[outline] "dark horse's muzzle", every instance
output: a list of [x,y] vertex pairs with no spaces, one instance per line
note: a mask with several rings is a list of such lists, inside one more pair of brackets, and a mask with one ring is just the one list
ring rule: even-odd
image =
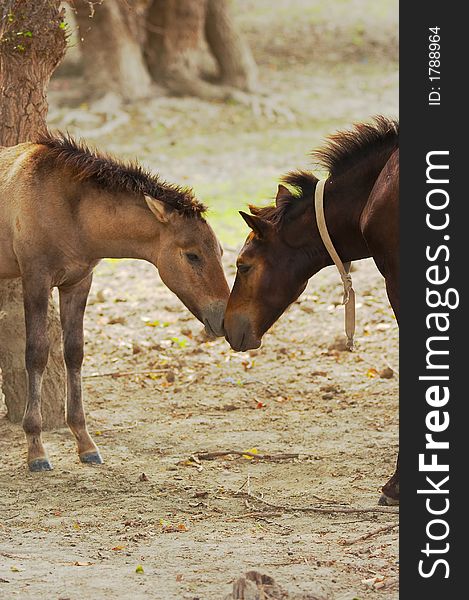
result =
[[238,351],[245,351],[259,348],[261,344],[261,340],[253,331],[252,324],[249,318],[246,315],[238,314],[225,315],[224,327],[225,331],[225,337],[233,350]]

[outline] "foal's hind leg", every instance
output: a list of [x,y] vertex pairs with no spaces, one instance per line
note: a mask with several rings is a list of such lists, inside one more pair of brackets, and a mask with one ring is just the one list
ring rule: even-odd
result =
[[99,464],[103,462],[98,449],[89,434],[87,429],[82,397],[82,384],[81,371],[84,351],[83,318],[92,279],[91,274],[85,279],[72,287],[59,289],[60,299],[60,314],[63,332],[64,352],[67,374],[67,401],[66,420],[77,442],[77,447],[80,459],[84,463]]
[[25,274],[23,278],[23,289],[26,331],[26,350],[25,359],[28,378],[28,386],[26,406],[23,421],[23,428],[26,434],[28,449],[27,460],[30,471],[46,471],[53,470],[48,458],[41,439],[42,427],[41,404],[41,394],[43,375],[48,360],[49,348],[49,339],[47,327],[47,317],[50,289],[49,282],[37,275],[33,276]]

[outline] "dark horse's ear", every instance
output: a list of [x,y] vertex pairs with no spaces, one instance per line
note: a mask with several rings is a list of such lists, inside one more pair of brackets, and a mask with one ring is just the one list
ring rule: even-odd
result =
[[293,196],[293,195],[288,188],[281,184],[279,184],[277,193],[276,198],[276,206],[278,207],[283,204],[283,203],[291,200]]
[[272,227],[271,223],[265,220],[260,217],[255,215],[251,215],[242,211],[238,212],[247,224],[259,238],[265,238],[270,231]]

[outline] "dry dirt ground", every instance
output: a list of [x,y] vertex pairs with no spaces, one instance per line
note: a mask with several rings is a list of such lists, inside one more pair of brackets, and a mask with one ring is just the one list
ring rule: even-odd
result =
[[[86,318],[87,344],[85,387],[90,427],[106,461],[102,468],[85,467],[78,462],[68,430],[44,434],[55,469],[51,474],[29,474],[25,468],[22,430],[1,419],[0,428],[2,518],[0,524],[0,578],[0,598],[94,598],[221,599],[230,589],[230,581],[252,568],[272,575],[290,590],[312,591],[319,583],[335,594],[353,592],[350,598],[397,598],[397,529],[356,541],[360,536],[397,523],[396,514],[320,514],[302,511],[303,507],[335,505],[375,507],[379,488],[391,473],[397,448],[397,374],[387,380],[376,373],[389,366],[397,368],[397,328],[372,262],[359,263],[353,277],[359,294],[357,349],[353,354],[330,348],[337,334],[342,339],[342,311],[337,273],[331,268],[318,275],[303,296],[273,328],[260,351],[236,354],[222,341],[204,341],[199,324],[158,280],[153,266],[127,260],[124,264],[105,263],[98,268]],[[198,451],[257,451],[263,454],[298,453],[300,457],[274,462],[231,455],[210,461],[196,460]],[[236,494],[247,491],[248,476],[251,493],[283,507],[277,509]],[[384,577],[385,589],[369,590],[363,580]],[[135,573],[140,564],[145,573]]]
[[[323,597],[336,600],[397,599],[398,517],[393,508],[386,512],[313,512],[310,507],[376,508],[380,487],[393,472],[398,442],[398,329],[384,292],[383,281],[370,260],[355,264],[354,281],[358,299],[357,348],[353,354],[339,350],[343,334],[340,279],[332,267],[316,275],[303,295],[265,337],[261,350],[236,355],[223,340],[209,341],[201,333],[202,327],[161,283],[153,266],[137,261],[105,261],[97,268],[86,317],[85,395],[90,428],[106,462],[99,468],[79,464],[70,432],[64,430],[44,434],[55,471],[45,474],[30,474],[24,465],[25,451],[22,430],[0,417],[0,598],[83,600],[108,598],[174,600],[224,600],[234,580],[251,568],[271,575],[291,593],[322,591]],[[108,111],[82,103],[79,79],[56,80],[52,85],[50,123],[90,138],[93,143],[122,156],[136,156],[170,180],[191,184],[212,209],[209,215],[227,250],[223,259],[231,282],[235,257],[246,230],[235,212],[249,201],[266,201],[274,195],[276,178],[288,169],[308,166],[307,154],[327,133],[376,113],[397,115],[397,64],[382,47],[375,60],[357,41],[358,55],[343,61],[308,62],[301,52],[288,62],[279,50],[267,57],[265,36],[257,55],[263,87],[284,111],[274,115],[251,106],[214,104],[159,96],[145,104]],[[237,451],[208,461],[198,458],[199,452]],[[254,455],[293,454],[278,461]],[[250,42],[255,47],[255,16],[254,12]]]

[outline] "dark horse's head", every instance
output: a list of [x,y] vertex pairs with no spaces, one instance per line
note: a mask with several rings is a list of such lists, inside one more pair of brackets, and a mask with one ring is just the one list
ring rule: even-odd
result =
[[[250,206],[251,215],[240,211],[241,215],[252,231],[247,238],[237,260],[237,274],[225,314],[224,325],[226,338],[234,350],[243,351],[259,347],[264,334],[288,307],[292,303],[299,297],[306,287],[309,277],[327,264],[327,258],[322,250],[318,231],[314,220],[313,197],[317,180],[314,176],[299,173],[289,175],[285,180],[303,188],[304,197],[297,197],[284,186],[279,184],[275,207],[261,208]],[[318,243],[315,249],[311,243],[311,233],[316,228]]]
[[[264,334],[304,290],[310,277],[332,262],[319,234],[314,205],[314,196],[318,179],[309,172],[298,171],[289,174],[282,180],[294,190],[279,184],[275,206],[261,208],[250,206],[250,214],[239,212],[252,231],[247,238],[237,260],[237,273],[224,318],[225,337],[235,351],[243,351],[259,347]],[[325,216],[331,238],[342,261],[350,261],[371,256],[361,230],[360,221],[364,207],[377,178],[397,144],[397,123],[378,116],[371,124],[359,124],[351,131],[340,132],[331,137],[328,144],[312,154],[329,172],[325,190]]]

